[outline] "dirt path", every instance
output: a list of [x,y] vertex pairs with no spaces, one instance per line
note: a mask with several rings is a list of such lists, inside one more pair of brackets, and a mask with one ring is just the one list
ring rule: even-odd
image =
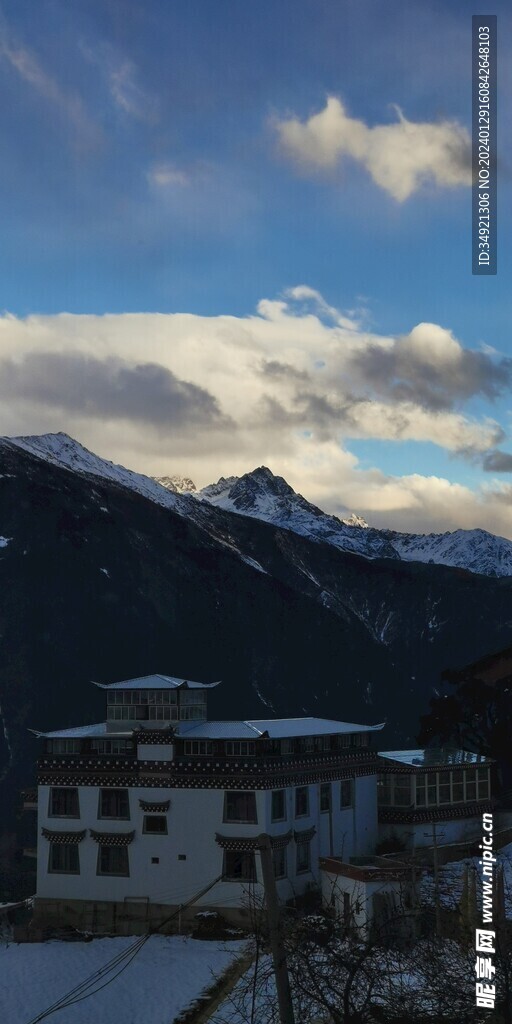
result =
[[175,1018],[171,1024],[206,1024],[210,1021],[213,1014],[229,995],[238,981],[249,968],[254,959],[254,952],[247,951],[229,965],[220,977],[196,999],[192,1005]]

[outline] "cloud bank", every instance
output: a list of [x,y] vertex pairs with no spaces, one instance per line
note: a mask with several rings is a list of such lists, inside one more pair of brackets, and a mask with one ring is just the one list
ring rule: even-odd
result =
[[413,473],[399,478],[377,468],[363,468],[350,448],[352,439],[378,439],[390,442],[430,442],[495,474],[512,469],[510,456],[496,449],[506,435],[497,420],[469,412],[476,399],[488,403],[512,387],[511,362],[488,349],[476,352],[465,347],[448,328],[429,323],[416,324],[407,335],[385,336],[366,330],[361,314],[336,310],[308,285],[299,285],[277,300],[261,300],[256,315],[203,317],[187,314],[56,315],[0,318],[0,432],[10,434],[65,430],[102,455],[146,473],[187,473],[201,486],[223,475],[240,474],[265,463],[311,500],[330,511],[358,510],[376,525],[422,530],[480,526],[512,536],[512,516],[505,483],[491,480],[477,491],[445,479]]

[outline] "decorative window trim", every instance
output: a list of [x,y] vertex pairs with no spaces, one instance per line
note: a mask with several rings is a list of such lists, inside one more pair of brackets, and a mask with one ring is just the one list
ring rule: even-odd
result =
[[42,826],[41,831],[42,836],[52,843],[63,844],[68,845],[74,843],[79,843],[86,837],[86,829],[79,831],[59,831],[48,829]]
[[153,812],[164,813],[168,811],[170,807],[170,800],[163,801],[157,802],[151,802],[139,799],[139,805],[141,809],[145,812]]
[[312,826],[311,828],[303,830],[293,830],[293,836],[296,843],[300,843],[309,842],[313,838],[316,833],[316,827]]
[[133,840],[135,836],[135,830],[126,833],[118,832],[100,832],[93,829],[89,829],[91,838],[100,845],[119,846],[129,845]]
[[[215,839],[218,845],[224,849],[246,851],[260,849],[260,836],[253,837],[227,836],[216,832]],[[272,849],[282,848],[288,845],[292,838],[293,833],[291,829],[287,832],[279,835],[269,836]],[[307,837],[312,830],[308,830]],[[313,835],[316,830],[313,828]]]
[[293,832],[291,828],[287,833],[284,833],[280,835],[270,836],[270,843],[272,849],[280,849],[286,847],[290,842],[292,838]]

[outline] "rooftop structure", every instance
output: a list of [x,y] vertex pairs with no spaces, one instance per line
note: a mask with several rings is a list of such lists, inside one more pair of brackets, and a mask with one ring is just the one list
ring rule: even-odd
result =
[[219,685],[219,681],[208,683],[199,682],[165,675],[157,673],[142,677],[138,677],[109,684],[104,684],[94,681],[94,685],[106,690],[143,690],[154,689],[165,690],[188,689],[199,689],[204,690],[211,689]]
[[389,751],[379,751],[379,757],[402,765],[426,768],[432,768],[444,766],[491,763],[491,759],[473,752],[451,748],[428,748],[420,749]]

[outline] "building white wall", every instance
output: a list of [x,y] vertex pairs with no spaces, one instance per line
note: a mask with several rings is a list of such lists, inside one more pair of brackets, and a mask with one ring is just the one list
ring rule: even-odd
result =
[[367,938],[376,910],[374,900],[375,895],[387,895],[393,902],[397,916],[407,915],[412,893],[410,885],[393,880],[357,880],[345,875],[321,870],[321,890],[324,907],[333,909],[337,920],[347,925],[345,917],[345,894],[347,894],[350,906],[351,926],[357,928],[361,937]]
[[[319,811],[320,784],[309,785],[309,814],[295,818],[295,786],[286,790],[286,821],[271,822],[272,790],[256,791],[257,824],[223,823],[224,789],[129,788],[130,820],[98,819],[99,788],[79,786],[80,819],[48,816],[50,787],[40,785],[38,804],[38,898],[121,902],[126,899],[147,899],[152,903],[182,905],[223,871],[223,850],[215,840],[215,833],[236,837],[257,837],[262,831],[276,836],[294,830],[301,832],[315,826],[316,832],[310,844],[310,871],[296,874],[296,848],[293,839],[287,846],[287,878],[276,881],[281,900],[289,899],[320,883],[318,860],[320,855],[354,856],[372,852],[377,830],[376,775],[355,779],[353,807],[340,810],[340,781],[332,783],[332,852],[330,842],[329,813]],[[128,848],[130,877],[98,876],[97,871],[98,844],[88,835],[91,828],[99,832],[136,832]],[[48,873],[50,842],[40,835],[43,827],[54,831],[87,830],[86,836],[79,845],[80,875]],[[260,858],[256,853],[257,884],[221,881],[199,900],[198,907],[243,905],[250,890],[261,897],[263,893]],[[167,835],[142,834],[144,813],[138,800],[153,802],[170,800]],[[159,857],[159,864],[152,864],[152,857]]]

